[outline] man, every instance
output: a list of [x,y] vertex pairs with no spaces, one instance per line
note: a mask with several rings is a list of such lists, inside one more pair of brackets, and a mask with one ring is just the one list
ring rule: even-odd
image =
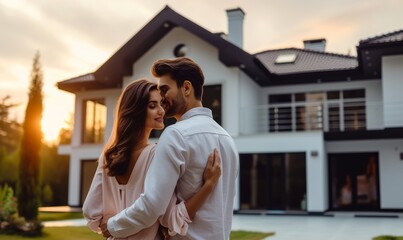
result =
[[160,138],[154,158],[149,169],[145,180],[144,193],[133,205],[109,219],[107,223],[107,228],[110,234],[115,237],[125,237],[133,234],[151,225],[157,221],[158,217],[164,214],[172,195],[175,191],[179,200],[186,200],[201,188],[203,172],[206,165],[206,157],[217,147],[221,158],[222,174],[214,190],[197,213],[192,222],[188,227],[188,231],[185,237],[177,235],[173,238],[198,239],[229,239],[232,224],[233,204],[235,193],[235,182],[238,172],[238,154],[231,136],[213,120],[211,110],[202,107],[202,100],[204,76],[199,66],[189,58],[178,58],[173,60],[163,59],[155,62],[151,69],[153,75],[159,79],[159,88],[162,99],[162,104],[167,117],[176,117],[177,123],[166,128]]

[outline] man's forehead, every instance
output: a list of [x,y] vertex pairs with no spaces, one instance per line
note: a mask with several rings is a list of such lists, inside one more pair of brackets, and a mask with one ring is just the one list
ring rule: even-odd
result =
[[170,85],[174,85],[175,83],[176,82],[169,77],[164,77],[164,76],[158,79],[158,87],[169,87]]
[[168,84],[164,82],[158,81],[158,88],[161,88],[168,87]]

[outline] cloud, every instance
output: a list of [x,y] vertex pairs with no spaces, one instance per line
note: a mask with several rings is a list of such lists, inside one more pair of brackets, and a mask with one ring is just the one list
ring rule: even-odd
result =
[[63,59],[61,56],[68,54],[68,50],[63,42],[57,36],[57,32],[53,32],[52,28],[48,28],[45,21],[43,22],[21,11],[3,6],[0,9],[0,29],[2,29],[2,44],[0,45],[1,59],[6,59],[8,63],[18,62],[26,64],[32,61],[36,51],[40,51],[42,53],[46,52],[47,57],[49,60],[49,64],[55,67],[66,67],[63,63]]
[[66,32],[61,34],[72,34],[79,39],[90,42],[96,46],[104,49],[113,50],[119,47],[118,45],[123,43],[122,41],[133,34],[146,22],[152,13],[141,5],[136,4],[136,1],[96,1],[85,1],[41,0],[34,2],[37,8],[45,18],[50,19],[59,25]]

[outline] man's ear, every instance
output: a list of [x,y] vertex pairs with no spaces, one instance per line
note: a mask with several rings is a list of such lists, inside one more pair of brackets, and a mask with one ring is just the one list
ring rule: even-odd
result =
[[184,94],[187,97],[189,97],[192,91],[193,85],[192,87],[192,83],[188,80],[185,80],[183,84]]

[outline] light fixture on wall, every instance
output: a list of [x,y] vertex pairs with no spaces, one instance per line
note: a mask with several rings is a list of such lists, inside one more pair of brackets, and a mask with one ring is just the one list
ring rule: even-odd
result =
[[313,150],[310,152],[312,158],[313,157],[317,157],[318,155],[318,151],[314,150]]

